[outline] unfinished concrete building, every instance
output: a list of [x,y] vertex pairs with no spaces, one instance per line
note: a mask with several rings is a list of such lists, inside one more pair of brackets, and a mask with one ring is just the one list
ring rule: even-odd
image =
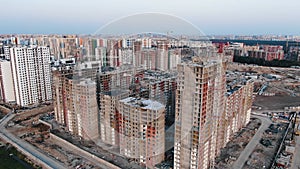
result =
[[117,105],[119,100],[123,99],[129,96],[131,92],[129,90],[131,84],[133,84],[136,71],[135,67],[129,66],[123,66],[117,69],[110,67],[103,67],[97,76],[97,87],[98,87],[97,91],[98,95],[97,97],[99,109],[100,133],[100,137],[103,142],[115,146],[119,146],[118,129],[118,123],[119,113],[117,109]]
[[141,66],[142,64],[145,68],[146,69],[151,70],[155,70],[156,68],[156,50],[154,49],[143,49],[141,52]]
[[176,70],[177,68],[177,66],[180,62],[181,64],[181,57],[182,59],[181,50],[182,49],[176,48],[172,49],[170,49],[168,53],[168,70]]
[[160,70],[164,70],[164,71],[168,70],[169,65],[168,50],[169,42],[167,41],[165,41],[161,40],[163,41],[159,41],[157,42],[156,57],[156,69]]
[[[165,105],[166,114],[166,125],[169,126],[173,124],[174,123],[175,115],[175,103],[176,83],[176,79],[177,73],[164,72],[160,71],[151,71],[149,70],[144,72],[144,75],[141,80],[139,80],[140,83],[142,88],[140,91],[140,97],[146,98],[157,101]],[[142,92],[143,90],[147,90],[147,92]]]
[[77,121],[77,125],[78,135],[84,139],[87,140],[95,140],[99,138],[98,123],[98,108],[96,96],[96,82],[91,80],[92,79],[80,79],[79,81],[75,82],[73,91],[74,103],[74,112],[76,120],[73,121]]
[[224,145],[228,142],[230,138],[234,133],[238,131],[247,124],[248,124],[250,120],[251,108],[253,100],[253,87],[254,83],[253,80],[244,78],[238,79],[240,78],[237,78],[233,81],[231,81],[227,83],[226,105],[225,127],[224,138]]
[[225,93],[222,90],[223,80],[219,77],[223,77],[223,69],[224,63],[222,59],[202,61],[197,57],[190,61],[178,65],[178,80],[176,98],[175,125],[174,165],[174,169],[187,168],[197,168],[205,169],[213,165],[217,150],[217,135],[219,130],[220,118],[222,117],[224,102],[220,96]]
[[119,146],[119,122],[120,114],[117,108],[119,100],[123,99],[129,96],[129,91],[127,90],[111,90],[113,91],[104,92],[100,93],[100,104],[99,113],[100,131],[101,139],[104,143],[115,146]]
[[[222,57],[222,61],[220,60],[216,69],[217,69],[216,72],[215,87],[211,89],[214,90],[214,96],[213,113],[214,125],[217,131],[218,132],[213,132],[215,140],[214,140],[216,144],[215,154],[216,156],[211,158],[215,159],[215,157],[220,154],[221,148],[225,147],[224,140],[224,135],[226,127],[225,118],[225,103],[226,97],[225,99],[226,87],[226,76],[225,74],[227,66],[226,59],[225,57]],[[212,160],[210,166],[214,166],[214,160]]]
[[54,106],[56,120],[61,124],[64,125],[69,132],[74,135],[79,136],[87,140],[94,140],[99,137],[98,124],[98,108],[96,94],[96,74],[99,68],[100,62],[84,62],[76,65],[68,66],[60,66],[56,68],[53,72],[53,74]]
[[64,67],[60,67],[52,72],[53,76],[53,82],[52,86],[53,90],[53,94],[54,102],[53,100],[55,114],[55,118],[57,122],[63,125],[68,126],[69,123],[68,118],[68,112],[71,112],[75,110],[70,110],[70,105],[73,105],[72,100],[73,102],[72,95],[72,82],[73,72],[72,68],[67,66],[68,67],[62,66]]
[[134,67],[131,65],[124,65],[118,68],[108,67],[103,67],[97,76],[97,83],[99,92],[107,92],[113,90],[125,90],[129,89],[130,85],[133,84],[135,75],[144,70],[143,68],[138,68]]
[[165,106],[158,102],[150,100],[129,97],[119,101],[118,109],[120,113],[121,118],[120,119],[119,132],[120,130],[120,153],[125,156],[129,158],[133,159],[137,162],[142,164],[148,168],[154,168],[154,166],[164,160],[165,144],[165,121],[164,123],[165,115]]

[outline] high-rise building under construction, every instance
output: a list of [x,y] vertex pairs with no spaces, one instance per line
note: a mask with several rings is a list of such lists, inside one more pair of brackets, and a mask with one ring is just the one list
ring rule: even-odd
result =
[[119,121],[120,143],[120,153],[125,156],[132,159],[148,168],[154,168],[156,164],[160,163],[164,160],[165,146],[165,106],[157,101],[149,100],[141,98],[129,97],[119,101],[118,108],[120,115]]
[[178,80],[176,96],[175,121],[175,134],[174,157],[174,168],[189,168],[194,169],[198,168],[205,169],[212,165],[221,144],[217,141],[218,134],[222,129],[222,123],[221,118],[224,114],[225,74],[225,65],[222,59],[210,60],[203,61],[199,58],[193,58],[193,60],[178,65]]

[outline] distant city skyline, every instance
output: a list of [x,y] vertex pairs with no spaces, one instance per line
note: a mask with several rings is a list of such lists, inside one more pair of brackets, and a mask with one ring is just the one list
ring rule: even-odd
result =
[[62,1],[54,0],[43,0],[45,1],[31,0],[24,1],[18,0],[13,0],[9,1],[2,1],[2,6],[0,18],[2,22],[0,29],[0,34],[92,34],[101,27],[113,20],[138,13],[151,12],[168,14],[182,18],[195,25],[207,35],[226,35],[230,34],[237,35],[262,35],[266,34],[287,35],[300,35],[300,22],[296,19],[300,17],[300,13],[297,8],[300,4],[298,0],[288,0],[284,1],[274,0],[266,0],[262,1],[256,0],[228,0],[224,1],[210,0],[189,1],[171,0],[162,1],[156,0],[147,1],[129,0],[125,1],[115,0],[105,1],[87,0],[89,1],[69,0]]

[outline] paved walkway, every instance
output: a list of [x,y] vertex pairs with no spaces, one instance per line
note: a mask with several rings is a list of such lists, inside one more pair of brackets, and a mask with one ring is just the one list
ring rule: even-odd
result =
[[258,116],[253,116],[251,117],[255,117],[261,120],[262,124],[261,125],[257,131],[256,133],[251,140],[247,145],[243,151],[241,153],[239,157],[235,162],[233,166],[233,169],[242,169],[242,168],[247,160],[254,150],[256,146],[259,142],[264,132],[270,125],[272,123],[271,120],[266,117]]

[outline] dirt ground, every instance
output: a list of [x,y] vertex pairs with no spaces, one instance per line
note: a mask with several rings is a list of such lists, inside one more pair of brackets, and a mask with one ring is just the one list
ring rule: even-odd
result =
[[10,112],[11,111],[7,108],[3,106],[0,106],[0,119],[4,117],[4,116]]
[[265,73],[270,74],[278,74],[282,75],[287,74],[292,74],[296,76],[300,76],[300,72],[299,69],[289,68],[270,67],[264,66],[259,66],[246,64],[242,64],[233,62],[227,65],[228,70],[238,71],[249,72]]
[[259,106],[263,109],[260,110],[275,110],[282,109],[285,107],[296,106],[300,106],[300,97],[284,96],[260,96],[256,95],[253,104],[253,106]]
[[15,121],[20,121],[32,118],[32,117],[36,117],[37,115],[53,111],[54,109],[53,110],[53,105],[48,105],[50,106],[45,106],[39,107],[29,110],[27,110],[23,111],[16,116],[14,120]]
[[255,134],[256,133],[256,129],[261,125],[261,120],[255,118],[251,118],[251,121],[247,124],[248,125],[236,133],[235,134],[230,140],[225,147],[221,149],[221,154],[216,158],[216,162],[215,169],[231,169],[233,164],[237,159],[243,150],[244,149]]
[[[272,125],[267,129],[263,135],[262,139],[261,139],[259,144],[258,144],[245,165],[244,165],[243,169],[259,169],[263,168],[264,165],[266,169],[267,168],[270,168],[274,159],[273,159],[275,155],[280,144],[282,138],[286,130],[287,126],[287,124],[282,124],[279,123]],[[263,145],[262,140],[264,140],[268,141],[269,145],[267,144]]]
[[49,127],[41,123],[38,123],[38,120],[41,114],[53,111],[53,106],[44,106],[46,107],[41,107],[19,113],[9,124],[8,130],[15,135],[26,141],[42,151],[46,154],[63,163],[70,168],[74,168],[79,167],[87,169],[99,169],[93,161],[88,161],[81,157],[75,153],[71,152],[63,147],[60,146],[49,137],[50,132]]
[[228,70],[235,72],[243,72],[247,74],[251,74],[252,77],[258,77],[253,79],[255,83],[255,92],[259,92],[257,91],[264,85],[268,86],[267,87],[261,94],[262,95],[266,95],[287,96],[293,96],[300,97],[300,69],[284,68],[266,67],[243,64],[231,63],[229,64],[228,65]]

